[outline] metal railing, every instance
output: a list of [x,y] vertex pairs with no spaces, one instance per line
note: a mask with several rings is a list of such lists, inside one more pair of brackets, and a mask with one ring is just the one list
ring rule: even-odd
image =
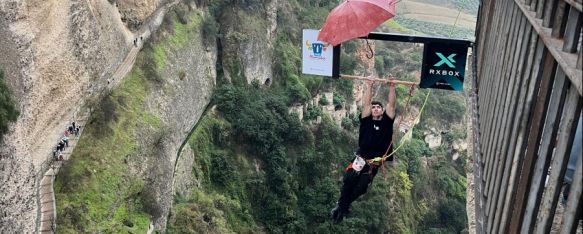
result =
[[[475,61],[476,69],[473,100],[474,139],[476,191],[476,233],[548,233],[552,230],[570,234],[578,226],[577,208],[581,208],[581,151],[571,153],[574,144],[575,130],[581,114],[582,97],[581,48],[581,0],[483,0],[478,17]],[[578,166],[575,171],[570,193],[561,222],[553,223],[568,162],[570,157],[578,157]]]

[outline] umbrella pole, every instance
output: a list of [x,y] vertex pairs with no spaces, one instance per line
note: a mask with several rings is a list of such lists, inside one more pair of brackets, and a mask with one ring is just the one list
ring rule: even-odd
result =
[[371,81],[385,83],[391,82],[395,84],[401,84],[405,85],[414,86],[418,85],[418,83],[409,81],[395,80],[390,81],[387,79],[374,78],[370,78],[362,76],[358,76],[350,75],[340,74],[340,77],[345,78],[356,80],[373,80]]

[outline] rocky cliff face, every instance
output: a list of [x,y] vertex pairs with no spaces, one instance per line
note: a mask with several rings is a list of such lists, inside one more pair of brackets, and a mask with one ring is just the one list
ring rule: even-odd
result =
[[[88,1],[70,0],[51,0],[43,1],[10,0],[0,2],[0,37],[4,39],[0,44],[0,67],[5,70],[9,87],[14,91],[21,115],[0,147],[0,233],[34,232],[37,213],[36,185],[49,154],[68,123],[78,117],[80,108],[91,97],[105,89],[112,74],[134,45],[134,41],[144,30],[145,24],[162,6],[165,1],[159,0],[138,1],[132,0],[92,0]],[[145,137],[144,142],[152,140],[158,143],[159,150],[154,156],[144,151],[146,161],[134,165],[133,172],[145,179],[148,190],[152,191],[159,215],[152,218],[157,230],[164,230],[173,195],[174,170],[178,148],[202,114],[210,99],[216,78],[215,65],[217,58],[216,48],[203,46],[200,37],[167,54],[167,67],[159,74],[166,80],[161,88],[147,95],[147,108],[162,119],[166,130],[156,139],[151,138],[153,133],[145,130],[140,133]],[[250,83],[253,79],[265,84],[272,76],[271,63],[278,1],[274,0],[267,3],[262,14],[259,30],[239,46],[231,47],[231,51],[236,51],[242,68],[239,72]],[[186,182],[178,175],[178,183]],[[231,55],[224,53],[223,58]],[[196,7],[191,1],[191,8]]]
[[[0,143],[0,232],[15,230],[35,230],[24,228],[27,226],[24,220],[30,220],[35,218],[33,211],[35,207],[36,203],[33,191],[35,181],[34,178],[34,169],[31,158],[26,157],[16,158],[16,151],[15,147]],[[20,77],[22,77],[22,64],[19,63],[20,59],[17,41],[12,39],[7,22],[0,18],[0,37],[4,39],[0,43],[0,62],[6,74],[6,82],[12,90],[22,90],[22,83]],[[12,136],[8,136],[6,141],[10,140]]]
[[[227,17],[225,22],[220,22],[225,39],[219,42],[222,48],[219,52],[218,58],[212,56],[217,54],[207,53],[207,56],[217,59],[223,59],[219,63],[223,63],[224,75],[227,80],[233,81],[233,77],[244,78],[247,83],[254,81],[269,85],[273,76],[272,71],[273,47],[275,39],[275,32],[277,25],[276,19],[277,15],[278,0],[266,1],[266,5],[256,14],[262,17],[255,18],[250,22],[239,12]],[[193,174],[193,165],[195,162],[195,156],[190,147],[184,147],[177,160],[174,177],[174,193],[178,192],[182,195],[188,197],[191,192],[196,188],[200,186],[198,179]],[[208,74],[215,79],[216,76],[214,67],[199,67],[204,74]],[[245,22],[245,24],[257,24],[255,25],[246,25],[244,30],[248,32],[256,32],[249,35],[242,35],[238,30],[241,30],[240,25],[232,22]],[[172,153],[167,156],[175,156],[179,145],[169,145]],[[169,206],[173,196],[166,196],[164,199],[169,203],[164,204]],[[201,112],[197,112],[190,116],[199,119]],[[163,224],[165,225],[167,219],[163,218]],[[235,21],[231,22],[232,17],[236,17]],[[226,64],[238,64],[235,66],[231,66]],[[190,123],[193,121],[181,121]],[[205,54],[200,52],[194,54]],[[162,225],[161,221],[156,223]]]
[[[6,71],[7,82],[14,92],[21,115],[0,147],[0,232],[5,233],[22,232],[29,233],[34,231],[37,216],[35,180],[40,176],[41,167],[69,121],[73,120],[78,109],[87,97],[103,88],[108,77],[123,59],[132,45],[133,35],[126,27],[117,8],[106,0],[81,1],[77,0],[49,0],[45,1],[27,0],[9,0],[0,2],[0,53],[0,67]],[[151,8],[142,12],[152,12]]]
[[[202,43],[202,39],[198,37],[191,40],[189,44],[178,50],[168,54],[168,64],[172,64],[161,75],[166,81],[165,87],[150,94],[146,104],[151,112],[161,117],[165,127],[159,153],[153,157],[147,157],[146,168],[144,176],[148,182],[146,186],[150,190],[157,200],[161,215],[153,219],[156,230],[165,230],[168,216],[174,195],[173,190],[174,174],[179,147],[186,138],[192,128],[200,118],[211,98],[216,76],[214,67],[216,62],[216,48],[211,48],[208,53]],[[189,183],[179,179],[178,183]],[[181,73],[185,75],[181,79]]]
[[121,19],[131,31],[138,31],[140,27],[152,13],[162,5],[163,1],[161,0],[109,0],[114,6],[118,7],[119,11],[121,15]]
[[275,33],[277,26],[277,9],[279,2],[278,0],[266,1],[264,6],[252,15],[240,9],[231,8],[223,12],[222,18],[231,23],[223,24],[222,30],[226,38],[222,41],[223,51],[223,61],[225,77],[229,80],[238,79],[244,79],[248,84],[255,80],[260,84],[265,84],[269,85],[272,80],[272,62],[274,58],[274,49]]

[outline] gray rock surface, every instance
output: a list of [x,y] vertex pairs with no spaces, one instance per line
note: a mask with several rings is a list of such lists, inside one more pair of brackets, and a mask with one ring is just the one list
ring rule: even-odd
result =
[[[216,76],[214,67],[217,57],[214,48],[208,53],[202,44],[202,38],[197,40],[190,40],[190,44],[172,53],[167,53],[169,66],[161,75],[165,80],[165,87],[149,94],[146,102],[150,111],[161,117],[165,127],[161,141],[159,155],[152,157],[148,157],[147,168],[145,176],[149,182],[147,186],[155,195],[163,214],[158,217],[154,217],[154,224],[157,230],[164,230],[166,226],[166,220],[172,204],[173,194],[173,184],[175,165],[177,158],[178,149],[196,123],[202,115],[211,98]],[[187,75],[181,80],[179,74],[182,71]]]

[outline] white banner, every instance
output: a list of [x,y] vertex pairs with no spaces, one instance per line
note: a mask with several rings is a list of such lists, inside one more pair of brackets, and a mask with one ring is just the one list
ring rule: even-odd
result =
[[333,46],[330,44],[322,42],[317,40],[319,30],[307,29],[303,29],[302,54],[302,73],[305,74],[317,75],[326,76],[333,76]]

